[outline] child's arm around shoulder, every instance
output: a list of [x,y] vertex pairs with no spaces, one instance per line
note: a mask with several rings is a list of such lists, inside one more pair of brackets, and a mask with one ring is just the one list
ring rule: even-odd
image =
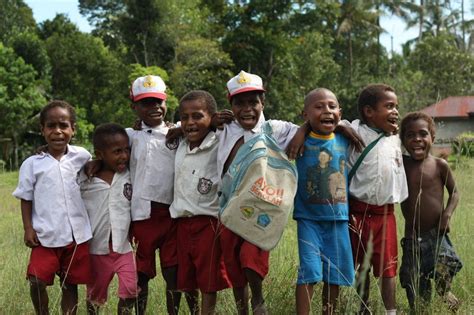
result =
[[450,231],[450,220],[457,205],[459,200],[459,194],[456,186],[455,181],[450,168],[448,164],[445,160],[440,158],[436,158],[436,163],[442,182],[445,186],[448,192],[449,196],[445,209],[443,211],[440,224],[440,232],[446,232],[446,233]]

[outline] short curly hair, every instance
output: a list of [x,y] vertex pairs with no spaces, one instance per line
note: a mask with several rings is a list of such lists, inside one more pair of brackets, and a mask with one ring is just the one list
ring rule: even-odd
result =
[[183,103],[187,101],[198,100],[202,100],[206,106],[207,110],[210,115],[213,115],[217,110],[217,104],[215,98],[209,92],[202,90],[192,90],[184,95],[180,100],[179,102],[179,106],[178,111],[182,110]]
[[103,150],[110,145],[109,138],[117,134],[121,134],[128,139],[128,135],[125,129],[121,125],[114,123],[105,123],[96,127],[94,132],[92,141],[93,145],[96,150]]
[[44,106],[40,112],[39,118],[41,126],[43,126],[44,127],[47,117],[49,111],[54,108],[59,107],[65,109],[69,112],[69,118],[72,125],[75,125],[76,121],[76,113],[74,107],[71,106],[68,102],[61,100],[52,100],[45,106]]
[[434,121],[431,116],[419,111],[415,112],[412,112],[407,114],[402,120],[400,126],[400,139],[403,141],[406,135],[407,128],[408,124],[417,120],[425,120],[428,124],[428,129],[432,138],[436,137],[435,136],[435,125]]
[[365,87],[360,93],[358,99],[357,105],[359,114],[362,121],[366,122],[366,118],[364,112],[364,107],[369,106],[374,109],[376,105],[383,97],[386,92],[391,92],[395,93],[394,88],[386,84],[378,84],[371,84]]

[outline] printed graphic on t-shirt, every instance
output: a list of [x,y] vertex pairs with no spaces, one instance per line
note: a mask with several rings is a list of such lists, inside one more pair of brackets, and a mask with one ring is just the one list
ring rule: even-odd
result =
[[319,151],[318,161],[315,165],[307,168],[307,175],[306,190],[308,194],[308,202],[315,204],[330,204],[343,203],[347,201],[346,190],[346,182],[344,174],[345,165],[345,161],[343,157],[340,157],[339,164],[339,170],[336,169],[329,164],[333,157],[332,152],[323,148]]

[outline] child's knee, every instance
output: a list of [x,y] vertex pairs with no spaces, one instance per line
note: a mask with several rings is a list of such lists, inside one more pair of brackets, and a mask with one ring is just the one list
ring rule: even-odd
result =
[[46,283],[43,281],[34,276],[29,276],[28,279],[31,287],[36,290],[45,290],[46,288]]

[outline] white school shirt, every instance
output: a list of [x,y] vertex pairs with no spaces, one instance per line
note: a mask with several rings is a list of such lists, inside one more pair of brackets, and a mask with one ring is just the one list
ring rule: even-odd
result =
[[217,174],[217,160],[218,140],[216,134],[211,131],[207,135],[199,147],[190,150],[188,141],[184,140],[180,144],[176,154],[175,169],[174,200],[170,207],[170,213],[172,218],[187,217],[198,215],[218,216],[219,207],[218,194],[217,195],[219,178]]
[[106,255],[110,253],[109,246],[109,239],[111,238],[113,251],[122,254],[129,253],[132,249],[128,237],[131,218],[131,206],[132,188],[129,171],[127,170],[121,173],[115,173],[111,184],[97,177],[88,178],[82,171],[80,178],[81,193],[91,224],[93,237],[89,245],[89,250],[91,254],[98,255]]
[[142,123],[142,130],[134,130],[128,127],[126,130],[130,140],[131,151],[130,162],[130,173],[134,192],[132,198],[131,205],[132,221],[144,220],[150,218],[151,205],[151,201],[167,204],[171,204],[173,200],[174,164],[177,145],[173,146],[166,146],[166,135],[169,129],[164,122],[156,127],[152,128]]
[[78,181],[78,173],[85,163],[91,159],[90,153],[84,148],[68,145],[67,152],[59,161],[48,153],[34,155],[25,160],[21,166],[19,174],[19,183],[13,194],[16,198],[25,200],[32,201],[32,221],[33,227],[42,246],[52,248],[63,247],[75,241],[78,245],[87,241],[92,237],[89,219],[81,197]]
[[[217,160],[218,174],[219,178],[222,178],[223,174],[224,165],[237,141],[242,137],[244,137],[244,143],[251,139],[262,132],[262,126],[265,121],[263,113],[261,113],[259,120],[256,125],[252,130],[244,130],[239,123],[235,120],[229,124],[225,124],[223,130],[217,130],[218,140],[219,138],[219,146]],[[297,131],[299,127],[293,123],[277,120],[268,120],[272,128],[272,135],[281,149],[285,150],[288,145]]]
[[[387,204],[399,203],[403,201],[408,197],[408,193],[406,177],[404,169],[401,148],[401,142],[398,135],[393,135],[386,137],[382,137],[378,142],[365,157],[357,170],[350,183],[349,190],[351,196],[361,201],[369,204],[381,206]],[[350,125],[362,138],[366,146],[376,139],[380,134],[358,120],[354,120]],[[361,153],[356,151],[351,145],[351,149],[348,163],[349,169],[354,165]]]

